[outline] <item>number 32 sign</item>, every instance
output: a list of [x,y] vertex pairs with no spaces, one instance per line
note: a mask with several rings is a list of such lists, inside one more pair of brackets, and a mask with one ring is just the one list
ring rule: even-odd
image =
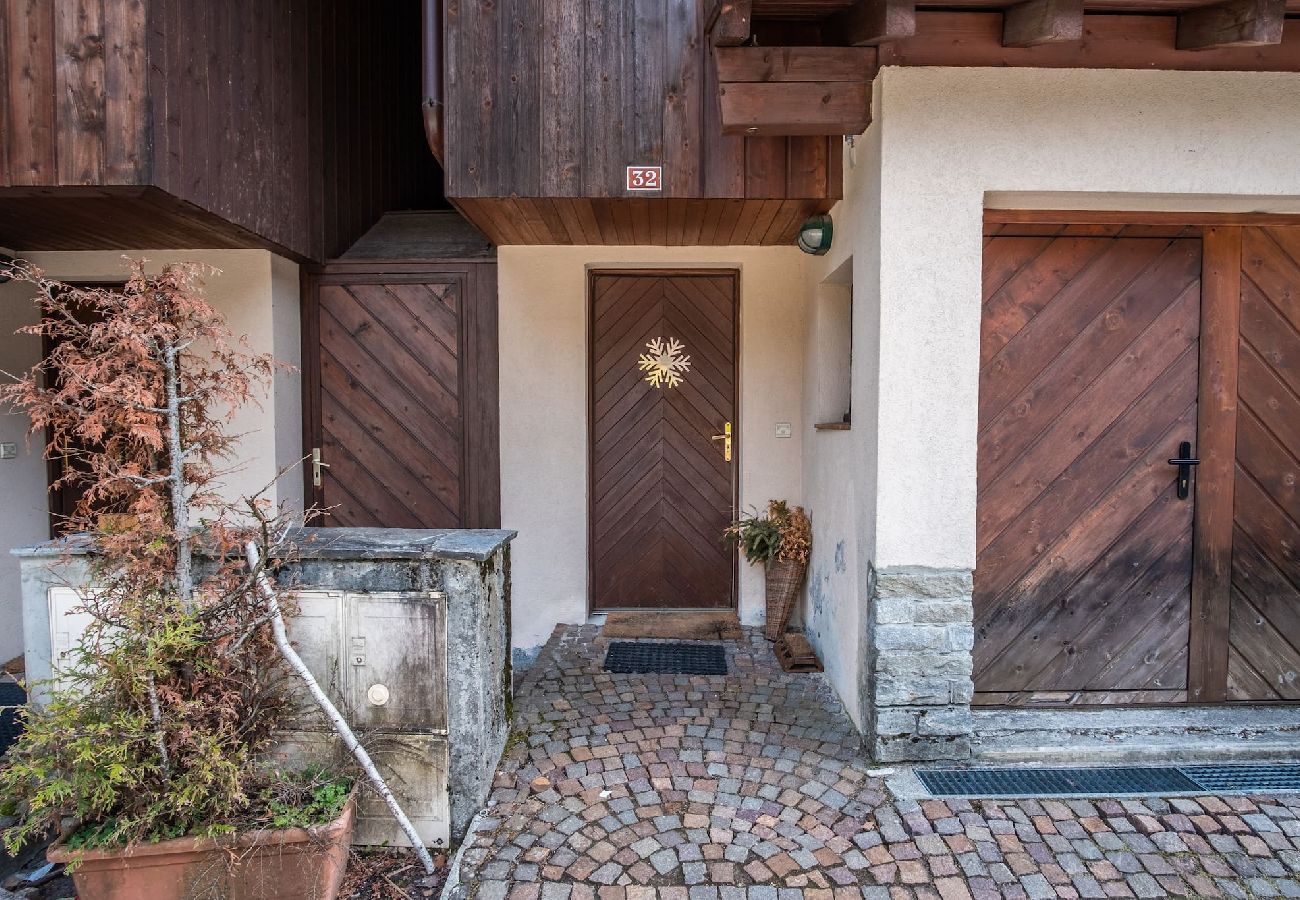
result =
[[631,191],[660,191],[662,187],[662,166],[626,166],[626,190]]

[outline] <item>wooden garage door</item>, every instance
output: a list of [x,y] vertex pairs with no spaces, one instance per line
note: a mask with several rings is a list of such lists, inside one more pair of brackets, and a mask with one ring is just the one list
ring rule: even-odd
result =
[[324,465],[316,470],[308,463],[310,496],[330,513],[315,525],[438,528],[499,527],[495,263],[431,267],[407,263],[335,264],[307,278],[305,318],[307,433],[310,446],[319,449]]
[[[672,274],[594,274],[591,280],[590,359],[590,575],[592,608],[726,608],[734,605],[735,555],[721,538],[735,511],[734,463],[725,460],[723,442],[712,438],[732,423],[734,460],[738,451],[736,413],[736,289],[734,273]],[[638,362],[644,354],[653,359],[679,345],[673,358],[689,357],[678,379],[653,385]]]
[[1202,241],[1187,237],[995,236],[987,240],[979,413],[975,681],[984,702],[1134,702],[1186,698],[1193,542],[1193,499],[1177,497],[1175,458],[1183,441],[1196,444]]
[[1228,700],[1300,700],[1300,409],[1300,228],[1245,228],[1241,230],[1242,269],[1236,427],[1230,615],[1227,649]]

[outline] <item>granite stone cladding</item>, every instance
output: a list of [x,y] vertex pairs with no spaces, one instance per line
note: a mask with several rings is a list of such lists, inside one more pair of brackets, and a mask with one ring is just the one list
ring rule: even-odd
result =
[[969,571],[912,568],[874,570],[867,621],[863,673],[868,752],[880,762],[960,760],[970,757],[973,631],[971,598],[972,582]]

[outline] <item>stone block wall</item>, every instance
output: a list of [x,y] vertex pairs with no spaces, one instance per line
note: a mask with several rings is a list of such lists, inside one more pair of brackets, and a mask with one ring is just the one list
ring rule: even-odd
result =
[[905,567],[873,570],[866,627],[862,694],[866,700],[866,735],[871,758],[884,762],[959,760],[970,757],[973,640],[972,579],[970,571]]

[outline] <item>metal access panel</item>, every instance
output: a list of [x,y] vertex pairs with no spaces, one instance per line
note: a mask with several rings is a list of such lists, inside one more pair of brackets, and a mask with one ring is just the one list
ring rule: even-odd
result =
[[72,654],[79,644],[84,633],[94,620],[89,613],[78,610],[83,601],[80,593],[69,587],[49,587],[47,594],[50,635],[50,662],[56,688],[67,687],[57,673],[72,662]]
[[[293,601],[298,613],[286,619],[286,630],[298,654],[333,702],[347,717],[341,662],[343,638],[342,624],[345,596],[343,591],[301,590],[293,593]],[[315,703],[304,689],[296,692],[301,706],[309,715],[318,715]]]
[[[366,748],[426,846],[447,848],[450,837],[449,756],[447,739],[442,735],[370,732],[363,737]],[[349,767],[350,755],[333,731],[310,730],[282,734],[268,755],[271,760],[290,769],[298,769],[309,764]],[[360,775],[357,816],[352,843],[359,846],[410,846],[410,841],[392,817],[385,803]]]
[[[441,735],[401,733],[372,733],[365,739],[368,750],[426,846],[446,848],[450,839],[449,754],[447,739]],[[409,846],[410,842],[394,820],[385,803],[374,790],[362,789],[353,843],[359,845]]]
[[344,600],[345,703],[356,728],[447,735],[447,710],[446,595],[440,591],[408,592],[348,593]]

